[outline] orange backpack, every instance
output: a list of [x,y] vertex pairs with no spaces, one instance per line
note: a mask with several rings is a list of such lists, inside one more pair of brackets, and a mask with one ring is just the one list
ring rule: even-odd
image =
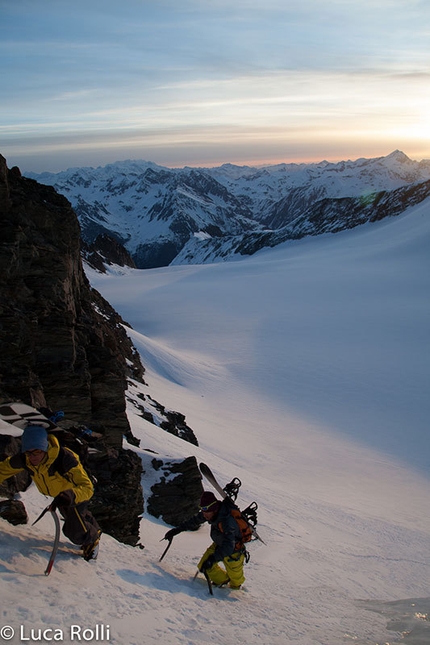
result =
[[252,528],[243,516],[241,511],[237,508],[231,508],[231,514],[234,518],[238,524],[242,535],[241,541],[236,544],[236,550],[240,550],[244,544],[251,541],[253,536]]
[[[236,551],[239,551],[243,548],[244,544],[251,541],[253,537],[253,529],[240,510],[231,500],[229,500],[230,512],[232,516],[236,521],[240,529],[242,535],[241,540],[236,543],[235,548]],[[223,531],[221,523],[217,526],[222,533]]]

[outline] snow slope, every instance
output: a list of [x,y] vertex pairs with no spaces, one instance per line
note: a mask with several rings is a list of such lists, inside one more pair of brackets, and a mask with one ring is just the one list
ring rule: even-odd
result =
[[[70,624],[93,630],[96,624],[105,626],[104,641],[122,645],[275,644],[322,645],[430,642],[416,636],[429,626],[430,597],[429,366],[430,200],[397,217],[342,233],[288,243],[234,263],[169,267],[147,271],[119,269],[106,276],[87,271],[91,281],[133,327],[132,336],[147,368],[145,391],[184,414],[199,439],[199,448],[183,442],[134,415],[134,386],[130,392],[129,415],[134,434],[142,439],[139,453],[147,465],[156,453],[174,458],[195,454],[198,460],[208,462],[222,483],[237,475],[242,481],[241,505],[256,499],[259,505],[259,532],[268,544],[251,543],[244,591],[217,590],[211,599],[201,577],[192,583],[196,562],[209,541],[207,527],[177,536],[163,563],[159,563],[166,525],[144,513],[140,530],[144,551],[123,545],[104,535],[98,561],[89,564],[74,555],[65,539],[50,578],[43,576],[54,529],[48,516],[35,526],[13,527],[0,519],[1,621],[15,629],[56,629],[63,642],[72,642]],[[32,488],[24,496],[32,521],[48,501]],[[387,616],[410,613],[392,627],[398,631],[386,631]],[[150,469],[142,484],[147,492],[151,484]],[[401,637],[406,624],[414,633]],[[8,642],[19,643],[18,633]]]

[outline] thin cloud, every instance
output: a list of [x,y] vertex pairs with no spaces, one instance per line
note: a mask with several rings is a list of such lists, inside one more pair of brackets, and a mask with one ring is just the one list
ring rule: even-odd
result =
[[[21,0],[3,4],[0,28],[0,55],[3,77],[0,117],[3,155],[37,154],[37,150],[62,150],[64,140],[64,156],[84,151],[111,150],[110,162],[147,146],[149,155],[162,149],[178,162],[182,149],[184,162],[192,165],[191,152],[196,151],[196,160],[231,152],[231,140],[252,158],[279,156],[282,145],[288,156],[291,142],[296,150],[301,136],[304,154],[308,155],[310,137],[315,136],[315,150],[323,140],[328,158],[334,141],[337,155],[342,143],[346,156],[352,156],[360,138],[360,155],[366,143],[372,149],[393,136],[392,150],[417,141],[416,126],[429,111],[430,51],[428,47],[430,5],[419,0],[350,1],[346,0],[240,0],[235,1],[167,0],[103,0],[69,2]],[[428,131],[424,126],[421,146],[430,151]]]

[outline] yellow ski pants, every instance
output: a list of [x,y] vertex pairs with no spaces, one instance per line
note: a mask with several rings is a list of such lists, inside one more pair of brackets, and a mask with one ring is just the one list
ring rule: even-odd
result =
[[[244,553],[236,552],[229,556],[225,557],[222,562],[225,568],[225,570],[219,566],[219,563],[215,563],[207,572],[210,579],[214,584],[218,585],[226,583],[230,581],[230,586],[235,587],[239,587],[244,583],[245,579],[243,571],[245,557]],[[217,544],[213,543],[205,552],[197,565],[199,569],[207,558],[214,553]]]

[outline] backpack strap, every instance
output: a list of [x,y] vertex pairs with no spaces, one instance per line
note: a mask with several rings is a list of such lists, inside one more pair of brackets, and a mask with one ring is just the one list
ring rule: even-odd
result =
[[[51,465],[49,467],[48,472],[49,476],[53,476],[57,472],[63,477],[68,471],[77,466],[79,462],[73,452],[67,448],[60,446],[58,455]],[[15,469],[25,469],[31,476],[35,473],[27,464],[25,457],[22,453],[18,453],[11,457],[9,462],[11,467]]]
[[63,477],[68,471],[77,466],[79,462],[73,452],[66,447],[60,446],[59,453],[56,458],[50,466],[48,470],[48,475],[52,476],[57,472]]

